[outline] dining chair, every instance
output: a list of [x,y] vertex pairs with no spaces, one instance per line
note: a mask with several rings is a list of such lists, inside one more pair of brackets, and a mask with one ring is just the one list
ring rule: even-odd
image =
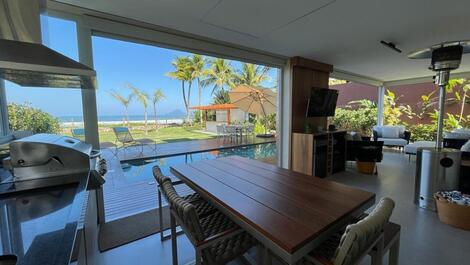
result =
[[225,129],[225,125],[223,124],[218,124],[217,126],[216,124],[217,137],[225,137],[226,135]]
[[386,227],[394,207],[394,202],[389,198],[382,198],[372,212],[364,218],[353,224],[348,225],[343,233],[338,233],[332,236],[306,256],[303,262],[306,265],[310,264],[335,265],[352,265],[359,264],[366,255],[371,255],[372,265],[381,265],[384,251],[384,228]]
[[248,138],[249,135],[253,136],[254,128],[254,124],[250,124],[246,126],[245,129],[245,133]]
[[238,134],[236,126],[232,125],[227,125],[226,124],[225,129],[227,136],[231,139],[229,140],[233,140],[234,136],[236,139],[238,136]]
[[200,218],[197,213],[195,205],[185,200],[178,195],[170,181],[166,178],[162,184],[162,189],[168,198],[170,205],[171,216],[172,248],[173,264],[177,265],[177,247],[175,226],[177,222],[195,248],[196,264],[223,265],[237,258],[244,258],[243,255],[251,248],[255,246],[257,242],[254,238],[244,231],[222,213],[218,211],[210,215]]
[[[185,185],[181,180],[173,180],[166,176],[164,176],[159,166],[154,166],[152,170],[153,175],[157,183],[158,210],[159,216],[159,221],[160,237],[161,241],[169,239],[171,235],[164,235],[165,230],[163,226],[163,211],[162,190],[162,186],[163,182],[167,180],[171,182],[173,186],[178,185]],[[182,197],[186,201],[191,203],[195,205],[196,210],[198,217],[203,217],[215,212],[216,210],[213,206],[202,198],[195,192],[194,192]],[[168,201],[164,192],[165,198]]]
[[[381,254],[385,255],[388,251],[389,254],[388,263],[390,265],[398,265],[399,258],[400,238],[401,226],[397,224],[392,222],[388,222],[384,227],[384,247]],[[372,251],[371,256],[378,260],[383,256],[378,253],[376,247]]]

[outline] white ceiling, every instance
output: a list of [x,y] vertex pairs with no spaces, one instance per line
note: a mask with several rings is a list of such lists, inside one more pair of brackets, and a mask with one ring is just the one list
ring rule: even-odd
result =
[[[337,69],[385,81],[413,78],[432,75],[428,68],[429,60],[408,60],[406,54],[411,51],[445,41],[465,39],[470,39],[470,1],[466,0],[443,1],[439,0],[252,0],[115,0],[58,0],[66,3],[174,29],[285,56],[301,56],[332,64]],[[400,54],[381,45],[379,40],[392,41],[405,52]],[[470,72],[470,55],[464,55],[462,65],[456,72]]]

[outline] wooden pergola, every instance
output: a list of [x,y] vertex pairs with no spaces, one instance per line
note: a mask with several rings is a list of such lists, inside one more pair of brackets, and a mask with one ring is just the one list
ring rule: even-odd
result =
[[238,109],[238,107],[233,104],[212,104],[214,105],[200,106],[194,106],[189,109],[205,111],[204,112],[204,120],[207,121],[207,111],[212,110],[216,111],[219,110],[226,110],[227,112],[227,123],[230,124],[231,122],[230,114],[232,109]]

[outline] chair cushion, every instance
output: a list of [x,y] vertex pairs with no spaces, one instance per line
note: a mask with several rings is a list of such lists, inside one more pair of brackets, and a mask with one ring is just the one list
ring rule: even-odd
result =
[[468,152],[470,152],[470,140],[468,141],[461,147],[461,151]]
[[399,138],[399,131],[398,127],[392,126],[384,126],[382,129],[382,138]]
[[462,132],[456,131],[458,132],[452,131],[454,132],[449,132],[445,133],[444,138],[455,139],[470,139],[470,133]]
[[460,133],[466,134],[470,135],[470,128],[461,128],[459,129],[455,129],[451,132]]
[[409,143],[404,139],[398,138],[395,139],[391,138],[378,138],[378,141],[383,141],[385,146],[405,146]]
[[420,148],[431,147],[435,147],[435,145],[436,143],[432,141],[419,141],[412,143],[405,146],[404,149],[405,153],[410,154],[416,154],[419,147]]

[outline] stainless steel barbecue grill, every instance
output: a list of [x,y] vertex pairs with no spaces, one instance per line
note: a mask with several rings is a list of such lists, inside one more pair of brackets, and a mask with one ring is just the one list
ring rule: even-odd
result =
[[[104,175],[106,172],[106,161],[100,158],[100,150],[93,150],[91,145],[74,138],[60,135],[48,134],[37,134],[32,136],[17,140],[10,143],[10,156],[3,161],[4,167],[10,170],[13,176],[12,182],[21,182],[30,180],[45,179],[53,178],[63,176],[72,176],[77,174],[90,172],[89,183],[97,187],[104,183]],[[70,177],[71,182],[76,180]],[[66,178],[61,182],[67,182]]]

